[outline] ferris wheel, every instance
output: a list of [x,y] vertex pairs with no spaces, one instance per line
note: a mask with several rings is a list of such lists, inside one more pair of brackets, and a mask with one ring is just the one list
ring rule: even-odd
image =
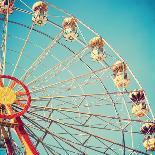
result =
[[0,7],[1,44],[0,67],[0,154],[16,155],[20,155],[24,154],[29,155],[93,155],[130,155],[148,155],[155,151],[155,128],[154,115],[147,98],[145,91],[125,60],[119,54],[105,39],[75,16],[61,9],[54,5],[49,1],[44,1],[4,0],[0,0]]

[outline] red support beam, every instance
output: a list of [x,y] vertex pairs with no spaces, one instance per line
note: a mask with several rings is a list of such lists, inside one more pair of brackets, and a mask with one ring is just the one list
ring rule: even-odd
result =
[[6,132],[4,127],[1,128],[4,139],[7,152],[7,155],[13,155],[13,151],[10,138],[8,136],[7,132]]
[[9,139],[5,138],[5,142],[7,150],[7,155],[13,155],[13,151],[10,139],[8,138]]
[[16,133],[18,136],[20,140],[24,146],[25,150],[27,155],[39,155],[39,154],[36,149],[32,142],[31,141],[28,134],[26,132],[23,126],[23,123],[20,117],[17,117],[15,120],[16,123],[18,123],[18,126],[14,126],[16,127],[14,128]]

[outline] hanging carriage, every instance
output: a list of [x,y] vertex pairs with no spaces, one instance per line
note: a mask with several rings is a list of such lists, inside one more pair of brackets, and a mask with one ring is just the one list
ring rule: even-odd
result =
[[78,35],[79,37],[77,26],[77,22],[76,18],[72,17],[68,17],[64,19],[62,24],[63,28],[63,34],[64,38],[68,41],[72,41],[76,39],[77,39]]
[[129,85],[130,81],[130,78],[129,80],[128,75],[126,71],[127,69],[125,63],[120,61],[117,61],[112,67],[113,75],[114,75],[114,79],[113,80],[115,85],[117,85],[115,86],[119,88],[126,87]]
[[131,92],[130,91],[129,97],[131,100],[133,104],[132,105],[132,112],[135,116],[139,117],[143,117],[143,116],[147,115],[148,111],[149,113],[149,108],[145,102],[145,95],[143,90],[135,90]]
[[9,14],[13,13],[14,8],[14,4],[15,0],[1,0],[0,3],[0,14],[8,15],[6,14],[8,13]]
[[91,49],[91,58],[95,61],[104,61],[106,57],[103,46],[104,46],[104,42],[102,38],[100,37],[95,37],[89,41],[89,45]]
[[154,132],[155,134],[155,123],[150,122],[149,124],[149,122],[144,124],[143,124],[141,128],[140,127],[140,132],[143,134],[151,134],[151,136]]
[[148,136],[144,138],[144,140],[143,144],[146,150],[149,151],[155,151],[155,137],[153,136]]
[[35,3],[32,8],[33,11],[32,20],[36,25],[41,26],[42,26],[46,24],[48,15],[47,16],[48,8],[47,4],[42,1],[39,1]]

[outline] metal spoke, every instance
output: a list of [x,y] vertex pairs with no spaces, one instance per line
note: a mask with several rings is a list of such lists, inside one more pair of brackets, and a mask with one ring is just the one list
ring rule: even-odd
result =
[[[143,152],[129,147],[127,146],[123,146],[123,145],[108,139],[106,139],[106,138],[95,135],[92,133],[90,133],[86,131],[84,131],[78,128],[74,127],[70,125],[68,125],[64,123],[51,119],[47,119],[46,117],[39,115],[33,112],[34,113],[29,113],[35,116],[36,117],[40,117],[45,119],[45,120],[50,122],[51,121],[57,123],[55,124],[59,124],[70,128],[81,132],[85,134],[91,135],[92,136],[98,139],[111,143],[121,147],[125,147],[125,148],[130,150],[136,152],[143,154],[147,155],[146,154],[146,153]],[[57,136],[49,131],[47,131],[48,130],[37,123],[35,122],[34,123],[38,125],[36,126],[40,126],[40,128],[43,132],[44,130],[48,132],[48,133]],[[30,120],[29,118],[30,123],[32,120],[30,122]],[[24,117],[26,117],[25,115]]]
[[25,49],[30,37],[32,31],[34,27],[34,23],[33,23],[30,29],[25,41],[23,46],[19,53],[19,56],[16,63],[13,71],[11,75],[13,76],[19,63]]
[[52,48],[57,42],[61,37],[62,35],[62,31],[55,37],[54,41],[53,39],[49,46],[45,49],[43,51],[40,55],[33,63],[26,71],[25,73],[21,78],[23,81],[30,76],[33,71],[35,71],[35,70],[37,67],[45,58],[49,53]]

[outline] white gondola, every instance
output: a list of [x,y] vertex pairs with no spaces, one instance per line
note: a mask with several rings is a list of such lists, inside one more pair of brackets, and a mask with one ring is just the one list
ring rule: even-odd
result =
[[147,151],[155,151],[155,137],[151,136],[147,136],[144,140],[143,144],[144,146]]
[[129,85],[130,81],[130,80],[127,76],[127,74],[123,75],[125,74],[119,74],[121,75],[116,75],[113,80],[115,85],[117,85],[115,86],[119,88],[126,87]]
[[133,104],[132,107],[132,114],[138,117],[141,117],[146,116],[149,111],[149,109],[147,105],[146,106],[145,102],[140,102],[142,103]]
[[79,33],[78,35],[77,24],[77,20],[73,17],[69,17],[65,18],[62,24],[63,28],[63,35],[65,39],[65,40],[70,41],[76,40],[75,39],[78,37]]
[[125,63],[121,61],[116,61],[116,62],[112,67],[113,74],[114,76],[119,75],[126,72],[127,68]]
[[104,61],[106,57],[103,47],[104,46],[104,42],[102,38],[100,37],[94,37],[94,38],[90,40],[89,45],[91,49],[91,58],[95,61]]
[[45,23],[46,25],[47,19],[48,14],[47,16],[48,7],[47,4],[41,1],[39,1],[35,3],[32,8],[33,11],[32,20],[35,24],[39,26],[43,26]]

